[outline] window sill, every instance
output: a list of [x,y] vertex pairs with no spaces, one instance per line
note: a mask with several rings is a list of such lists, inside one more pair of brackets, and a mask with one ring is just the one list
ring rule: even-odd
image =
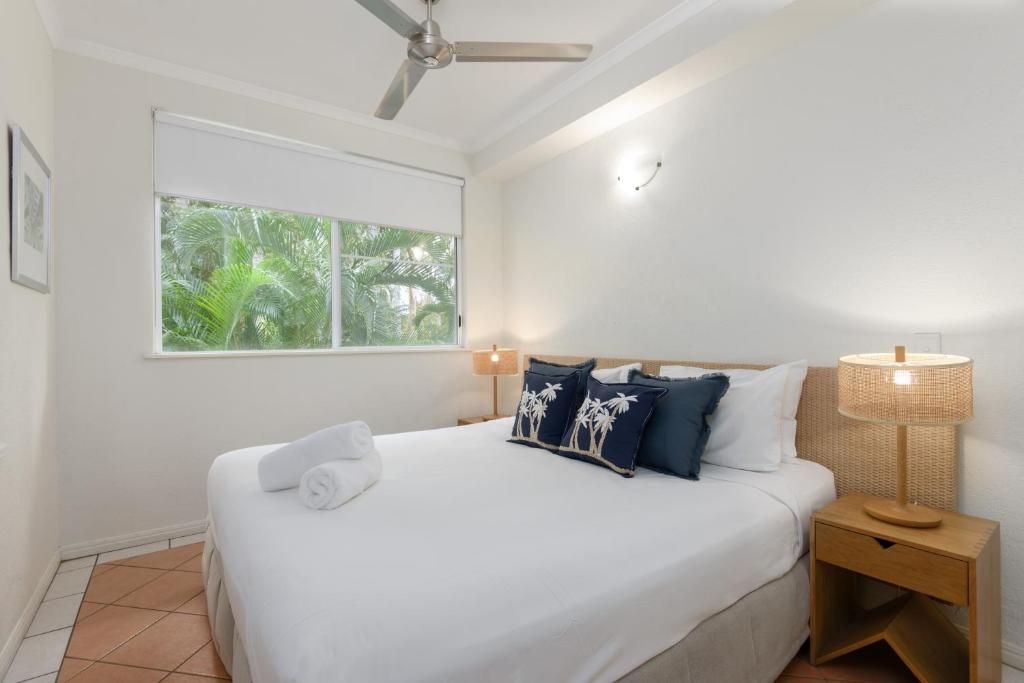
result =
[[144,358],[160,360],[175,359],[214,359],[237,358],[280,357],[343,356],[354,355],[378,355],[420,353],[468,353],[466,346],[452,345],[453,346],[391,347],[357,347],[322,349],[248,351],[173,352],[155,352],[144,354]]

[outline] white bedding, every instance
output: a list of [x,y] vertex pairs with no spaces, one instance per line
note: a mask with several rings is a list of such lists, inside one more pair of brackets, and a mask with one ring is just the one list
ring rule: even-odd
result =
[[831,472],[807,460],[784,465],[775,473],[752,473],[705,465],[700,483],[642,470],[628,480],[605,469],[507,442],[512,419],[470,426],[376,437],[385,472],[376,486],[335,511],[325,512],[304,508],[295,490],[264,493],[257,480],[257,461],[274,446],[248,448],[219,456],[208,475],[211,522],[223,561],[226,586],[255,683],[369,681],[613,681],[681,640],[697,625],[750,592],[786,573],[804,551],[810,513],[835,497]]

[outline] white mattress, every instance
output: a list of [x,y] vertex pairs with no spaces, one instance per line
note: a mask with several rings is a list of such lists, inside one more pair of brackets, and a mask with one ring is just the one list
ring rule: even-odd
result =
[[507,443],[511,419],[470,426],[376,437],[385,467],[381,481],[366,493],[332,512],[303,508],[295,490],[264,494],[255,476],[257,460],[274,446],[249,448],[221,455],[208,475],[211,522],[221,554],[234,617],[256,683],[368,681],[613,681],[679,641],[702,621],[788,571],[804,551],[810,513],[834,498],[833,477],[827,469],[804,460],[772,473],[751,473],[705,465],[700,483],[640,470],[634,480],[541,450]]

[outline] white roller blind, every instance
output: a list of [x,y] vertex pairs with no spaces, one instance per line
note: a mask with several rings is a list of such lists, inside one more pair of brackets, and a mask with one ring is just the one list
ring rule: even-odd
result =
[[267,135],[157,111],[154,126],[154,168],[156,193],[301,213],[450,234],[459,236],[462,232],[462,179],[410,168]]

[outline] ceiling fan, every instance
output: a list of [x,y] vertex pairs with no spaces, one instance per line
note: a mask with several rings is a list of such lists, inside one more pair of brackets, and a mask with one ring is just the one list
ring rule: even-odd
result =
[[427,70],[445,68],[454,60],[462,62],[577,62],[586,60],[592,50],[592,44],[496,42],[448,42],[442,37],[439,24],[432,19],[432,6],[440,0],[423,0],[427,6],[427,19],[419,24],[390,0],[355,0],[361,5],[409,41],[407,51],[408,57],[401,66],[378,107],[375,117],[391,120],[395,117]]

